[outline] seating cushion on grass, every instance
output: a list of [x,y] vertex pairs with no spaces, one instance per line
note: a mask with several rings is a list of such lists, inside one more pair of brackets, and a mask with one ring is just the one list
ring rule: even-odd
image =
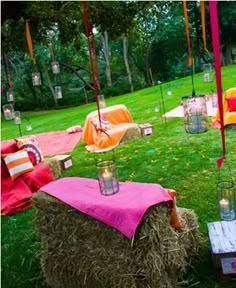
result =
[[197,254],[199,239],[198,223],[195,213],[190,210],[182,208],[178,210],[184,225],[184,229],[176,230],[170,224],[171,209],[163,204],[152,206],[146,213],[133,238],[130,240],[113,228],[80,212],[44,192],[36,192],[32,199],[35,212],[35,222],[41,244],[41,266],[48,285],[53,288],[75,288],[79,287],[94,288],[109,288],[113,287],[120,288],[169,288],[176,288],[193,256]]

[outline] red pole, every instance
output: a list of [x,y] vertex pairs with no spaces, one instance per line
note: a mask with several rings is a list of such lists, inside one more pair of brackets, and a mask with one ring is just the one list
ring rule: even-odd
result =
[[98,95],[100,86],[99,79],[99,72],[96,53],[96,49],[92,28],[92,24],[88,22],[88,16],[86,6],[86,1],[82,0],[81,3],[82,8],[83,12],[84,21],[85,27],[85,31],[87,39],[89,53],[90,67],[92,78],[94,90],[93,91],[95,96],[97,107],[98,115],[100,126],[101,129],[101,116],[100,112],[99,99]]
[[226,146],[225,141],[224,120],[223,108],[222,97],[222,89],[221,72],[221,68],[220,47],[219,33],[218,20],[217,1],[209,1],[210,14],[211,30],[213,46],[214,60],[215,67],[216,81],[218,99],[219,111],[221,128],[222,148],[222,156],[221,158],[217,160],[217,166],[220,167],[223,163],[226,157]]

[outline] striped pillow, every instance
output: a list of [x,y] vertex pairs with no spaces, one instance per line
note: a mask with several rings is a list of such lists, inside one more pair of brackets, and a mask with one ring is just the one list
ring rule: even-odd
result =
[[34,169],[34,168],[29,158],[27,151],[23,150],[19,151],[14,153],[1,155],[8,169],[10,175],[12,179],[13,180],[20,176],[21,175]]

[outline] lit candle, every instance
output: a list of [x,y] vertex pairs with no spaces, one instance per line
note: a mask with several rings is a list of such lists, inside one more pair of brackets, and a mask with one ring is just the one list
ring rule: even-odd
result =
[[105,189],[111,189],[113,188],[112,177],[112,173],[110,173],[106,168],[105,171],[102,175],[102,178],[104,183]]
[[220,208],[222,213],[229,213],[230,211],[229,200],[224,198],[220,200],[219,205],[220,203]]
[[57,97],[58,99],[62,98],[62,94],[61,91],[58,91],[57,93]]
[[13,101],[13,94],[14,93],[10,92],[8,94],[8,99],[9,103],[11,101]]
[[10,109],[6,109],[5,108],[4,113],[6,120],[8,120],[12,118],[12,115]]
[[20,123],[21,125],[21,118],[17,116],[15,118],[15,124],[19,125]]
[[210,74],[209,73],[205,73],[204,76],[204,81],[206,82],[210,82],[211,78],[210,80]]

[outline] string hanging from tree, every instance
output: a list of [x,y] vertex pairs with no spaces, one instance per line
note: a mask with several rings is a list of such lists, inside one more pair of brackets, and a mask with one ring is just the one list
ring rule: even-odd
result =
[[183,8],[185,24],[185,29],[187,42],[188,56],[188,66],[190,67],[191,71],[192,89],[192,96],[195,96],[194,82],[193,73],[193,60],[191,48],[190,34],[189,31],[189,22],[188,18],[187,5],[186,0],[183,0]]
[[12,102],[14,105],[14,101],[13,84],[11,74],[9,66],[9,62],[7,53],[4,53],[3,56],[3,60],[6,73],[7,83],[8,87],[7,96],[7,100],[8,102]]
[[97,58],[96,51],[96,47],[93,32],[93,26],[92,22],[88,20],[88,15],[86,7],[86,1],[81,1],[81,3],[85,27],[85,31],[87,39],[89,53],[90,67],[91,74],[93,83],[93,90],[96,101],[97,106],[98,116],[101,131],[102,124],[101,126],[101,117],[99,101],[100,81],[99,71]]
[[52,39],[50,39],[50,51],[52,63],[52,71],[55,76],[55,80],[56,84],[54,87],[54,94],[55,100],[56,102],[58,98],[59,99],[63,98],[62,89],[60,74],[60,67],[59,63],[56,59],[55,53],[55,49],[54,48]]
[[32,74],[32,80],[33,86],[40,86],[41,84],[41,79],[40,74],[35,67],[36,67],[36,60],[34,56],[34,53],[32,40],[30,31],[29,20],[26,20],[26,36],[29,53],[33,64],[34,69],[33,70],[34,72]]

